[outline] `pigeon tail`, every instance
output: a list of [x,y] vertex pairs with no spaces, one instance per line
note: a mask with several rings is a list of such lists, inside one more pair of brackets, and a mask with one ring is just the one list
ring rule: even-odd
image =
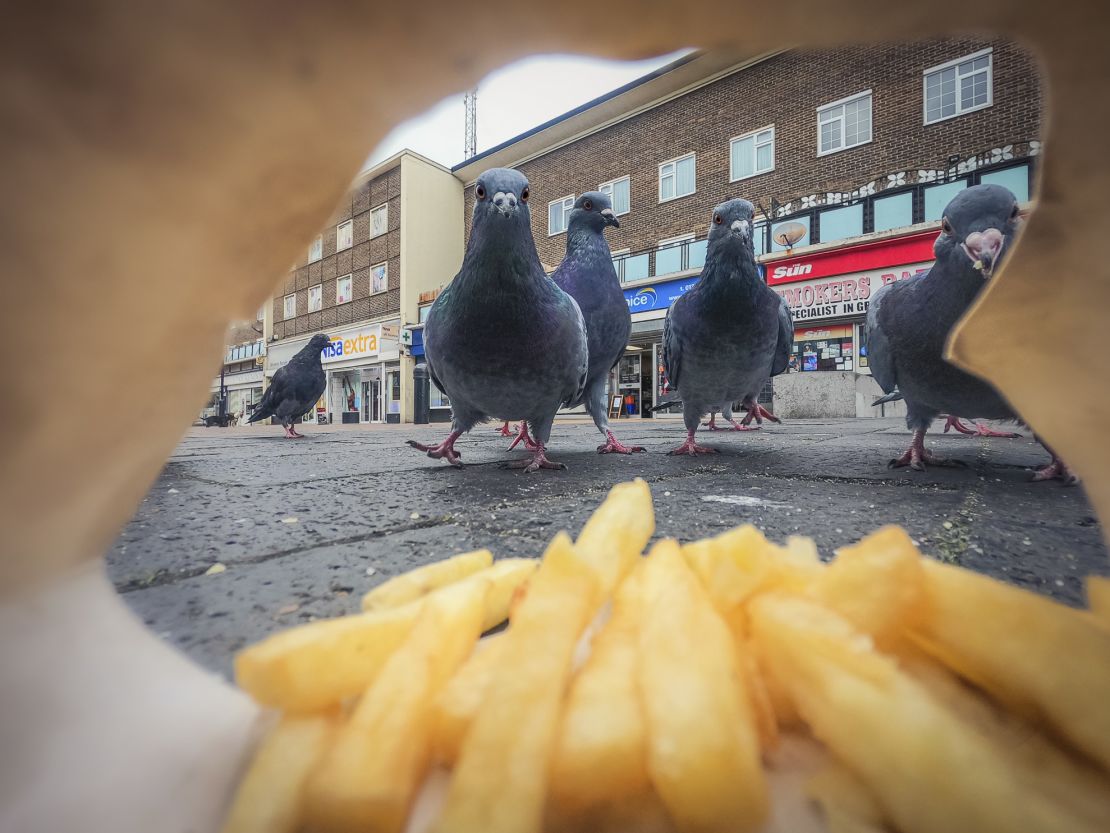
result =
[[904,399],[899,389],[895,389],[889,393],[876,399],[871,403],[873,407],[895,401],[898,401]]

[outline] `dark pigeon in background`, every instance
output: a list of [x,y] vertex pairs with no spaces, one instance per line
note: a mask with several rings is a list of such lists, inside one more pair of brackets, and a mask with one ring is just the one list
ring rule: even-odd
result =
[[752,237],[754,211],[751,202],[736,198],[717,207],[711,221],[705,265],[698,283],[677,300],[668,311],[664,329],[664,361],[666,376],[681,398],[688,439],[669,454],[715,453],[716,450],[698,446],[693,440],[703,414],[728,407],[736,400],[757,408],[756,398],[767,379],[786,370],[793,339],[793,323],[785,301],[765,284],[756,265]]
[[566,468],[547,459],[545,452],[556,412],[565,405],[580,400],[584,389],[588,359],[585,323],[577,303],[545,274],[537,254],[530,224],[528,180],[516,170],[498,168],[484,172],[476,183],[472,228],[461,270],[437,298],[429,312],[424,331],[426,359],[434,383],[451,398],[453,429],[442,444],[430,447],[410,440],[409,445],[457,466],[461,464],[454,444],[460,435],[487,418],[528,421],[535,441],[529,457],[509,465],[532,473],[540,468]]
[[[776,423],[782,423],[780,419],[765,409],[756,402],[752,403],[745,402],[743,406],[747,413],[738,424],[734,419],[731,404],[724,405],[720,410],[723,419],[732,424],[733,429],[725,429],[716,425],[715,417],[716,411],[711,412],[710,420],[702,426],[714,431],[721,430],[757,430],[762,424],[763,419],[767,418]],[[753,419],[757,422],[757,428],[753,429],[749,427]]]
[[[945,345],[952,329],[970,307],[1007,252],[1019,225],[1019,206],[1013,193],[999,185],[979,185],[961,191],[944,209],[941,233],[934,244],[935,263],[927,272],[882,287],[872,296],[864,328],[872,376],[886,394],[873,404],[903,398],[907,406],[907,425],[914,433],[908,450],[889,465],[924,470],[925,464],[952,465],[951,461],[936,456],[924,447],[924,434],[939,413],[977,419],[1019,420],[1016,410],[987,382],[956,367],[944,358]],[[1074,477],[1061,459],[1046,446],[1053,460],[1034,474],[1036,480],[1058,477],[1074,483]]]
[[277,370],[270,384],[247,423],[254,423],[270,417],[276,417],[285,428],[285,438],[304,438],[291,426],[311,410],[326,388],[326,375],[322,368],[321,353],[332,341],[326,334],[317,334],[282,367]]
[[610,373],[623,355],[631,330],[631,318],[604,234],[605,226],[620,227],[608,196],[599,192],[588,192],[578,197],[569,215],[566,256],[551,277],[558,286],[575,299],[582,311],[586,323],[589,359],[586,385],[582,403],[607,441],[597,448],[598,453],[628,454],[645,450],[638,446],[626,446],[618,441],[609,427],[606,389]]

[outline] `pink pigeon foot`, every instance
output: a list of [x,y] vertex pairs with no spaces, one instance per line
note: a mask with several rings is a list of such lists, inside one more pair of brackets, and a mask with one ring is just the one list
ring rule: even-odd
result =
[[304,438],[305,435],[298,433],[291,425],[285,428],[285,438],[293,439]]
[[544,444],[536,442],[531,450],[532,453],[530,457],[502,464],[502,468],[515,469],[523,469],[525,474],[533,473],[541,469],[554,469],[559,470],[567,468],[565,464],[548,460]]
[[982,437],[1007,438],[1021,438],[1022,434],[1011,432],[1000,432],[994,430],[980,422],[975,422],[975,428],[971,429],[957,417],[951,415],[947,415],[945,424],[943,430],[945,434],[951,429],[966,435]]
[[728,420],[732,426],[732,431],[754,431],[761,430],[761,425],[752,426],[748,425],[751,418],[750,415],[744,418],[739,422],[729,417]]
[[499,430],[500,435],[504,437],[512,436],[512,433],[510,429],[510,421],[505,421]]
[[920,429],[914,431],[910,446],[904,454],[889,461],[888,468],[908,467],[916,471],[925,471],[925,464],[941,467],[963,467],[967,465],[961,461],[940,457],[935,455],[924,447],[924,430]]
[[697,445],[694,440],[695,432],[690,430],[684,443],[668,452],[668,456],[673,456],[686,455],[695,456],[699,454],[715,454],[720,452],[716,449],[710,448]]
[[775,423],[781,423],[781,419],[777,417],[757,403],[746,403],[744,407],[747,411],[746,415],[741,421],[741,425],[748,426],[754,417],[758,425],[761,425],[764,418],[768,419]]
[[711,414],[710,420],[706,423],[701,424],[709,430],[713,431],[724,430],[728,429],[723,429],[717,426],[715,418],[716,416],[716,411]]
[[1064,461],[1054,455],[1050,463],[1035,470],[1031,479],[1036,482],[1057,479],[1062,480],[1064,484],[1069,486],[1076,485],[1080,482],[1078,476],[1074,474]]
[[611,430],[606,432],[607,442],[597,447],[597,453],[602,454],[614,453],[623,454],[630,454],[644,451],[644,447],[634,446],[626,446],[617,440]]
[[515,438],[507,450],[511,451],[519,444],[523,442],[524,446],[527,450],[534,451],[537,447],[535,442],[531,437],[528,430],[527,422],[522,420],[519,427],[519,431]]
[[411,440],[407,441],[408,445],[420,451],[426,452],[427,456],[434,459],[445,459],[448,463],[457,468],[462,468],[461,454],[454,449],[454,444],[462,432],[453,430],[442,443],[436,446],[425,445]]

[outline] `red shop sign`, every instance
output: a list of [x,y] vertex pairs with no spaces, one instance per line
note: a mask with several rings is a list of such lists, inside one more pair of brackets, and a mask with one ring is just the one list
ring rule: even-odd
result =
[[768,284],[772,286],[838,275],[867,271],[933,260],[933,243],[939,234],[939,230],[931,230],[910,235],[824,251],[800,257],[789,257],[764,263]]

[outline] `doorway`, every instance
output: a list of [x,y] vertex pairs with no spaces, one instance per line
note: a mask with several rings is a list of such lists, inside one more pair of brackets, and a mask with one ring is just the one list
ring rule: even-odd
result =
[[382,422],[380,396],[380,379],[362,380],[362,417],[364,422]]

